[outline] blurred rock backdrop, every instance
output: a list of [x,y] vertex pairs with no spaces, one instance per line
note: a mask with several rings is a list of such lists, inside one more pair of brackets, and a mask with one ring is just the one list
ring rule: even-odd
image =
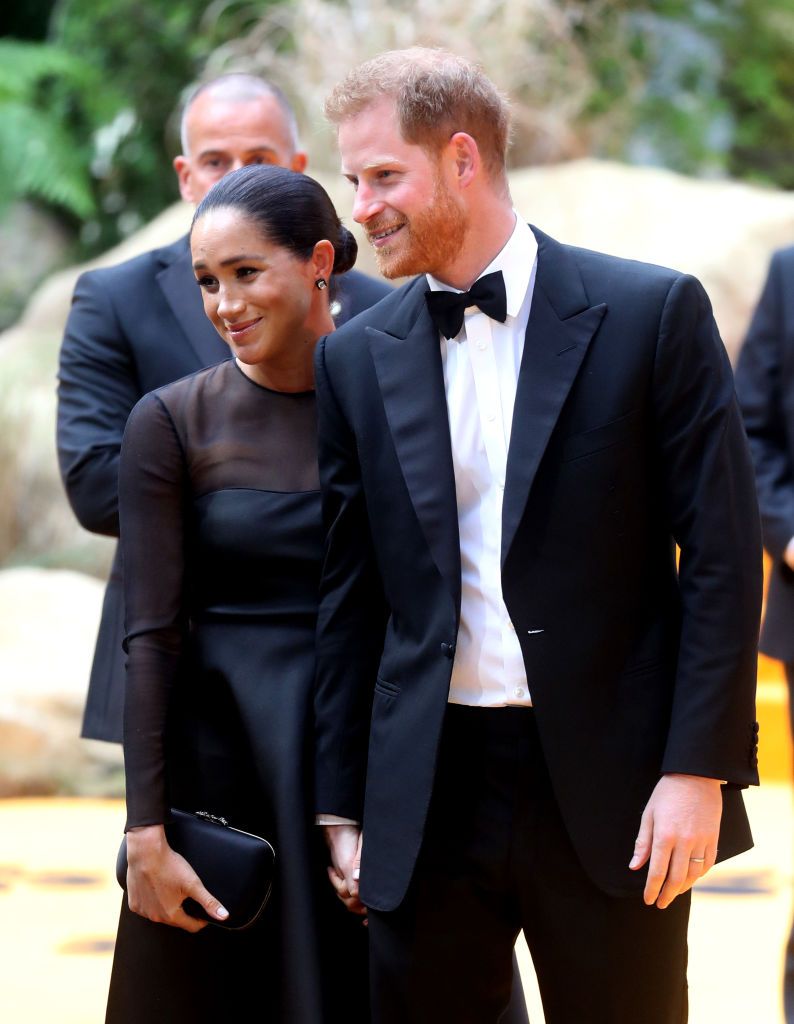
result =
[[[197,81],[231,69],[262,73],[280,84],[295,103],[312,172],[326,185],[349,224],[350,195],[338,175],[334,142],[320,115],[323,96],[350,65],[386,48],[416,43],[445,46],[478,60],[514,101],[511,188],[520,214],[562,240],[679,268],[699,275],[708,289],[729,353],[736,355],[774,248],[794,241],[794,14],[791,0],[665,0],[641,3],[600,0],[295,0],[27,0],[0,13],[0,331],[0,510],[0,794],[120,792],[120,755],[112,746],[76,740],[111,542],[82,532],[71,516],[58,479],[54,445],[55,377],[60,336],[76,275],[84,266],[111,263],[172,240],[186,229],[191,211],[179,204],[171,162],[178,149],[179,98]],[[773,728],[785,733],[785,694],[777,687]],[[360,264],[374,272],[365,250]]]

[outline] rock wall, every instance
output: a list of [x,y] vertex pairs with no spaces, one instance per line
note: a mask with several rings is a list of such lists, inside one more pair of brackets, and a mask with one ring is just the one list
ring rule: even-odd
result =
[[120,795],[124,790],[120,747],[93,741],[78,741],[87,682],[101,606],[103,587],[98,580],[74,572],[24,568],[0,571],[0,797],[24,794]]
[[517,171],[510,177],[515,206],[528,220],[560,240],[625,257],[673,267],[699,277],[711,298],[718,325],[729,354],[735,360],[764,281],[771,252],[780,247],[794,243],[794,194],[732,182],[693,179],[660,169],[635,167],[587,159],[553,167]]

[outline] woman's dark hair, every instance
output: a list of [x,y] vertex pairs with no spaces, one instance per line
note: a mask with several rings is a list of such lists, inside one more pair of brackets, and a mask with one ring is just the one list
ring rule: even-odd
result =
[[193,216],[191,231],[196,222],[213,209],[234,209],[257,225],[270,242],[289,251],[303,261],[310,259],[316,242],[326,239],[335,247],[333,274],[345,273],[354,265],[357,253],[357,243],[352,234],[341,224],[329,196],[320,184],[310,177],[275,165],[249,165],[228,173],[213,186],[199,204]]

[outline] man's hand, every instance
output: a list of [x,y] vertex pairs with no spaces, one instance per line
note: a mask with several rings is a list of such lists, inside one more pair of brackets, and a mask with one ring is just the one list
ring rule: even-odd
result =
[[219,921],[225,921],[229,914],[202,884],[198,876],[186,860],[170,848],[166,840],[163,825],[132,828],[127,834],[128,867],[127,876],[127,891],[129,906],[132,911],[152,921],[180,928],[189,932],[197,932],[206,927],[207,922],[187,914],[181,905],[189,897],[203,907],[207,914]]
[[645,903],[664,909],[679,895],[689,890],[697,880],[708,872],[715,862],[722,806],[720,780],[680,774],[670,774],[662,777],[657,784],[643,814],[633,857],[629,865],[633,871],[650,862],[644,896]]
[[331,865],[328,869],[329,878],[338,896],[350,912],[366,916],[366,907],[359,901],[359,876],[362,842],[362,833],[358,826],[345,824],[323,826],[324,837],[329,848],[331,859]]

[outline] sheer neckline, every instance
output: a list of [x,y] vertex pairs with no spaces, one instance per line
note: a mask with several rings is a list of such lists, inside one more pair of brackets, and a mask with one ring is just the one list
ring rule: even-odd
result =
[[235,369],[243,379],[253,386],[268,393],[289,398],[296,397],[302,397],[315,394],[315,388],[298,391],[283,391],[265,386],[254,380],[246,374],[239,364],[236,357],[232,356],[231,361]]

